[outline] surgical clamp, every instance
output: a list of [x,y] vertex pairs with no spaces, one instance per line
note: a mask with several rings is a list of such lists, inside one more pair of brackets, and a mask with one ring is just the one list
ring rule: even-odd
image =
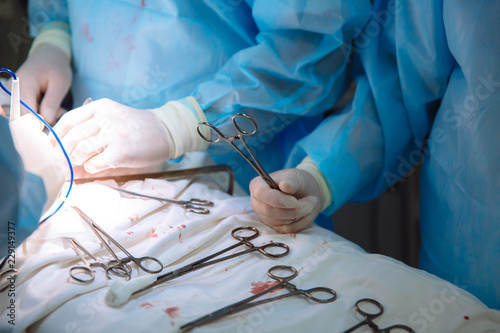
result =
[[[209,143],[216,143],[222,141],[229,143],[239,154],[243,156],[246,160],[272,189],[279,190],[279,187],[265,170],[250,149],[243,137],[255,134],[257,130],[257,125],[251,117],[242,113],[238,113],[232,117],[233,125],[238,133],[237,135],[228,137],[223,134],[213,125],[207,122],[202,122],[197,125],[197,132],[202,139]],[[252,126],[254,130],[247,131],[239,126],[235,120],[239,118],[246,119]],[[212,139],[208,136],[202,133],[200,129],[203,126],[207,126],[217,135],[216,139]],[[234,140],[240,140],[250,155],[252,160],[240,149],[235,145]]]
[[[337,297],[336,293],[333,289],[325,287],[317,287],[305,290],[299,289],[293,284],[292,285],[289,281],[295,278],[298,274],[297,270],[293,267],[289,266],[278,265],[270,268],[267,275],[279,283],[262,292],[230,305],[197,319],[180,327],[182,333],[189,331],[195,327],[200,326],[218,319],[218,318],[256,306],[285,298],[292,296],[304,296],[317,303],[329,303],[335,301]],[[267,294],[284,287],[289,291],[288,293],[262,300],[253,302],[250,302],[266,294]],[[314,296],[315,293],[324,293],[329,294],[328,297],[322,298]],[[280,271],[285,272],[282,276],[278,275]]]
[[[394,330],[401,331],[401,330],[406,331],[412,333],[416,333],[413,329],[405,325],[399,324],[384,328],[380,328],[372,320],[382,315],[384,311],[382,304],[377,301],[373,299],[367,298],[358,300],[355,304],[355,310],[365,318],[362,321],[342,333],[347,333],[352,332],[362,326],[367,325],[371,328],[373,333],[388,333]],[[360,304],[371,304],[378,308],[377,311],[366,311],[361,308]]]
[[[194,198],[193,198],[188,201],[169,199],[158,197],[141,194],[134,192],[113,187],[109,187],[120,192],[139,197],[147,198],[183,206],[185,210],[193,213],[200,214],[209,214],[210,210],[204,207],[214,207],[214,203],[210,201]],[[201,207],[200,206],[205,206]]]
[[[95,275],[92,268],[97,267],[102,267],[106,272],[109,266],[103,262],[98,261],[96,257],[83,247],[76,239],[69,237],[63,237],[68,241],[79,258],[83,261],[84,265],[72,266],[69,271],[71,277],[77,281],[85,283],[91,282],[95,279]],[[130,277],[130,271],[125,274],[120,272],[112,271],[116,275],[122,277]],[[82,252],[95,261],[93,262],[89,262],[81,252]],[[86,279],[77,276],[82,276],[86,276],[90,277]],[[110,264],[115,262],[113,260]],[[79,271],[82,274],[78,274]],[[109,279],[109,276],[106,277]]]
[[[77,206],[72,206],[72,207],[90,227],[116,261],[116,264],[109,266],[106,270],[106,274],[109,279],[109,271],[118,276],[122,276],[126,275],[130,280],[131,274],[131,270],[127,263],[133,262],[142,270],[149,273],[158,273],[163,270],[163,264],[158,259],[149,256],[145,256],[137,258],[133,256],[122,246],[108,234],[83,212]],[[105,240],[101,234],[102,234],[106,237],[127,256],[123,258],[119,258],[111,248],[109,244]],[[142,263],[152,262],[159,266],[157,269],[149,269]]]
[[[156,286],[160,284],[174,279],[181,276],[216,263],[218,263],[250,252],[257,251],[267,257],[278,258],[285,256],[289,253],[289,247],[285,244],[277,242],[271,242],[260,246],[256,246],[249,241],[255,238],[259,235],[258,229],[254,227],[239,227],[234,229],[231,232],[232,237],[239,241],[231,246],[175,270],[161,275],[157,277],[156,281],[132,293],[131,296],[133,296]],[[216,259],[214,259],[222,254],[242,245],[247,245],[248,249]],[[268,250],[272,248],[279,248],[285,251],[279,253],[274,253]],[[241,232],[245,232],[250,230],[251,234],[246,236],[239,234]]]

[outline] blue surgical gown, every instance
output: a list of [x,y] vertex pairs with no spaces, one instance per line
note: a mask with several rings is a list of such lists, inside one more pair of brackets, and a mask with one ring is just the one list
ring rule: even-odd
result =
[[[188,1],[184,0],[140,1],[136,0],[106,1],[99,0],[43,1],[31,0],[28,6],[32,33],[36,34],[39,28],[52,21],[66,21],[70,25],[73,55],[74,75],[72,90],[75,107],[80,106],[87,97],[97,99],[105,97],[136,108],[156,108],[170,101],[193,95],[206,113],[207,119],[227,135],[234,135],[231,118],[236,112],[243,112],[253,117],[259,127],[256,135],[247,139],[266,171],[271,172],[281,168],[289,152],[284,147],[290,146],[321,120],[322,114],[334,105],[344,92],[350,80],[347,69],[353,39],[362,29],[368,19],[371,6],[369,0],[280,0],[248,0],[244,1],[212,0]],[[217,162],[230,164],[238,181],[244,187],[258,174],[227,144],[211,144],[208,150]],[[294,126],[296,120],[306,116],[310,119]]]
[[297,143],[288,162],[290,166],[296,165],[304,156],[309,155],[327,178],[333,197],[333,203],[325,212],[332,213],[348,200],[361,201],[375,198],[405,175],[421,159],[421,241],[420,267],[469,291],[490,307],[500,309],[500,142],[500,38],[498,33],[500,9],[500,2],[455,0],[433,1],[375,1],[371,19],[357,38],[353,48],[353,74],[357,85],[355,95],[350,105],[325,119],[312,133]]
[[41,178],[33,174],[25,172],[22,161],[15,148],[11,135],[7,119],[0,116],[0,226],[0,258],[3,258],[8,253],[8,249],[12,247],[16,247],[37,228],[47,197],[43,183]]

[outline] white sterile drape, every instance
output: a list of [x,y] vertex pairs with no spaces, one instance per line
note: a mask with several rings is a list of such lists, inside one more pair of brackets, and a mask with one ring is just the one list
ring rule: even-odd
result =
[[[17,249],[16,258],[19,274],[15,284],[16,326],[8,324],[7,307],[10,298],[4,293],[1,298],[0,332],[175,332],[183,325],[208,313],[238,301],[270,286],[274,281],[267,276],[268,269],[275,265],[291,265],[300,272],[292,282],[300,289],[322,286],[334,289],[338,295],[338,300],[327,304],[315,303],[303,297],[292,297],[240,312],[193,330],[199,332],[342,332],[363,319],[354,310],[354,303],[361,298],[376,298],[384,307],[385,313],[374,321],[381,327],[402,324],[408,325],[418,332],[500,332],[500,312],[488,308],[467,292],[441,279],[384,256],[366,253],[354,244],[327,230],[314,226],[298,234],[278,234],[260,222],[252,210],[247,196],[230,196],[208,182],[169,181],[156,179],[142,181],[131,181],[119,187],[132,191],[168,198],[178,195],[182,199],[197,198],[211,200],[216,204],[209,215],[199,215],[184,211],[182,207],[164,204],[158,201],[123,195],[105,185],[118,186],[113,181],[97,182],[76,186],[65,209],[43,225]],[[159,258],[166,267],[161,275],[236,243],[230,232],[239,226],[252,226],[260,229],[260,236],[251,241],[257,246],[273,241],[290,245],[290,255],[277,259],[270,259],[254,252],[207,267],[170,281],[136,297],[116,309],[105,304],[104,299],[109,287],[103,269],[95,268],[95,281],[85,284],[70,279],[68,270],[71,266],[83,264],[63,237],[73,237],[99,259],[111,259],[100,242],[71,207],[73,205],[81,209],[136,257],[147,255]],[[133,265],[133,278],[147,275]],[[280,295],[287,290],[278,290],[264,297]],[[124,255],[114,247],[118,255]],[[233,251],[244,250],[244,246]]]

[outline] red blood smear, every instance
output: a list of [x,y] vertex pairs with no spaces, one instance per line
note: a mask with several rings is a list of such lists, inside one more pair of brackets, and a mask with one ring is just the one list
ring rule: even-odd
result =
[[464,316],[465,321],[466,320],[469,320],[469,316]]
[[[269,288],[273,287],[278,284],[279,284],[279,281],[269,281],[263,282],[257,281],[259,282],[253,282],[251,283],[252,287],[251,292],[253,294],[258,294],[269,289]],[[277,290],[280,289],[282,288],[278,288]]]
[[170,318],[174,319],[179,317],[179,312],[178,314],[179,308],[177,307],[170,307],[165,310],[165,312]]
[[128,49],[129,51],[137,49],[135,45],[133,45],[133,37],[129,35],[125,36],[127,37],[123,37],[123,39],[125,43],[128,47]]
[[149,309],[154,307],[155,306],[150,303],[143,303],[138,307],[143,308]]
[[84,24],[82,27],[84,36],[87,42],[89,42],[89,43],[93,41],[93,39],[94,38],[90,37],[89,29],[89,25],[88,24]]
[[137,221],[138,219],[138,214],[133,214],[133,215],[129,217],[130,222],[133,223]]

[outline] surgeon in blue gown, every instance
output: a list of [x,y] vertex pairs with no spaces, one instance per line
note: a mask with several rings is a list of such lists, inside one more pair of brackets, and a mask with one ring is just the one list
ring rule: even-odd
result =
[[[285,194],[272,190],[259,178],[254,179],[250,186],[253,207],[263,222],[282,232],[296,232],[307,227],[319,212],[331,214],[348,201],[363,201],[375,198],[407,173],[410,167],[421,160],[421,236],[420,267],[469,291],[490,307],[500,309],[500,157],[500,39],[498,33],[499,1],[398,1],[375,1],[371,18],[355,43],[353,57],[353,75],[357,85],[355,95],[349,106],[325,119],[315,130],[296,144],[285,169],[272,174]],[[312,215],[301,217],[300,208],[315,203]]]
[[[196,133],[196,123],[206,120],[228,134],[235,133],[230,118],[239,111],[252,116],[259,126],[258,133],[247,140],[268,172],[281,168],[294,142],[311,130],[342,95],[350,82],[348,57],[352,48],[352,41],[366,24],[371,6],[368,0],[304,1],[234,0],[92,1],[32,0],[29,4],[30,29],[36,38],[27,60],[16,74],[21,77],[23,98],[51,123],[61,115],[60,104],[70,85],[75,109],[65,114],[55,127],[76,165],[83,165],[86,171],[93,173],[116,167],[143,167],[179,157],[188,152],[208,148]],[[216,162],[230,164],[240,184],[245,188],[256,173],[229,145],[210,145],[209,150]],[[94,102],[80,107],[89,96]],[[295,126],[296,119],[307,118]]]

